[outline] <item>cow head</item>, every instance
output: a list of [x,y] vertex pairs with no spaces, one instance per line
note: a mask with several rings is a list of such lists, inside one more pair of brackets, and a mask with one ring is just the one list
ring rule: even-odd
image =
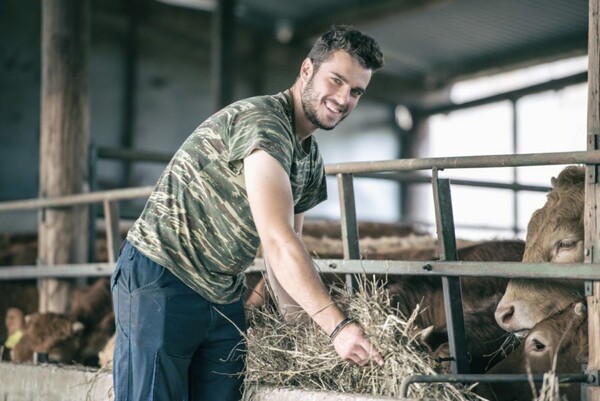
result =
[[12,351],[12,357],[13,361],[32,361],[34,353],[47,353],[49,362],[67,363],[71,363],[76,357],[81,345],[81,340],[80,335],[85,327],[79,322],[73,322],[64,315],[53,313],[35,313],[25,317],[26,322],[23,336]]
[[[557,178],[552,179],[552,191],[548,194],[546,204],[532,215],[528,228],[523,262],[583,263],[584,211],[584,193],[585,171],[583,167],[569,166],[562,171]],[[548,279],[543,280],[513,279],[509,281],[504,295],[497,307],[495,314],[496,321],[505,330],[525,335],[527,330],[546,317],[562,309],[582,296],[583,284],[580,280]]]
[[[553,370],[556,374],[573,373],[581,373],[583,364],[586,359],[588,342],[587,331],[587,315],[584,303],[576,302],[565,309],[549,317],[535,325],[517,348],[505,359],[492,368],[487,374],[512,374],[516,373],[525,374],[529,371],[533,374],[542,374]],[[491,400],[501,401],[508,400],[531,400],[532,396],[529,383],[504,383],[478,386],[477,393]],[[561,394],[569,400],[579,400],[580,384],[575,383],[561,386]]]
[[24,315],[20,308],[12,307],[7,310],[5,318],[5,323],[7,331],[9,336],[15,333],[23,328],[24,324]]

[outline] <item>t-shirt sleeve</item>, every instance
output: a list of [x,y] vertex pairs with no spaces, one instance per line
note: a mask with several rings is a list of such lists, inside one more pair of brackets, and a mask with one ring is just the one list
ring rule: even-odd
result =
[[294,207],[294,213],[298,214],[306,212],[327,199],[327,191],[326,178],[323,161],[317,149],[314,150],[311,160],[312,167],[310,179],[304,190],[300,199]]
[[255,150],[260,149],[265,151],[271,156],[280,162],[287,174],[290,174],[293,156],[293,141],[290,139],[292,134],[278,115],[272,111],[267,109],[255,109],[242,113],[234,122],[230,132],[229,145],[229,165],[239,172],[240,172],[243,166],[243,160]]

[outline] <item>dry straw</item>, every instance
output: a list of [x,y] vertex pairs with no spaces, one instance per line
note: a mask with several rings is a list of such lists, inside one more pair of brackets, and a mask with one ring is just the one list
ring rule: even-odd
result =
[[[272,305],[248,310],[249,326],[247,337],[249,348],[247,362],[246,387],[261,385],[299,388],[305,390],[320,390],[383,396],[399,397],[401,380],[409,375],[436,374],[435,363],[425,348],[419,341],[420,329],[415,326],[414,322],[419,310],[418,306],[410,317],[403,317],[396,308],[391,306],[390,298],[382,283],[362,275],[359,281],[359,287],[353,296],[349,296],[342,286],[332,286],[332,294],[337,303],[346,311],[347,315],[361,323],[369,338],[385,358],[385,367],[374,365],[366,367],[353,366],[338,357],[328,336],[313,323],[298,325],[287,324]],[[413,398],[425,398],[443,401],[481,400],[465,386],[446,384],[415,384],[410,385],[408,397]]]

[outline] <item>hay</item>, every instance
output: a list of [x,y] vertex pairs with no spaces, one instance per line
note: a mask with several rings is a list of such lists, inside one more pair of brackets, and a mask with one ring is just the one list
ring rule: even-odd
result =
[[[413,324],[419,310],[418,306],[410,317],[403,317],[396,308],[391,307],[390,296],[381,284],[362,275],[358,291],[351,297],[340,287],[333,287],[333,297],[349,316],[361,322],[369,338],[385,358],[385,367],[376,366],[360,367],[341,360],[337,355],[328,336],[312,322],[302,325],[287,324],[271,304],[260,308],[248,310],[249,328],[247,335],[248,347],[246,388],[256,385],[270,385],[280,387],[292,387],[307,390],[320,390],[394,397],[399,397],[401,380],[408,376],[418,374],[436,375],[435,362],[419,341],[420,329]],[[428,398],[443,401],[474,400],[479,398],[463,386],[447,384],[425,384],[415,383],[409,387],[409,398]]]

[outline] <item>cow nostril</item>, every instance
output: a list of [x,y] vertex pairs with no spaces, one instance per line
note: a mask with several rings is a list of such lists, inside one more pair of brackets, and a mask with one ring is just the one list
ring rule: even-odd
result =
[[502,311],[499,311],[500,320],[502,324],[508,324],[512,318],[514,314],[515,311],[514,306],[510,305],[500,310]]

